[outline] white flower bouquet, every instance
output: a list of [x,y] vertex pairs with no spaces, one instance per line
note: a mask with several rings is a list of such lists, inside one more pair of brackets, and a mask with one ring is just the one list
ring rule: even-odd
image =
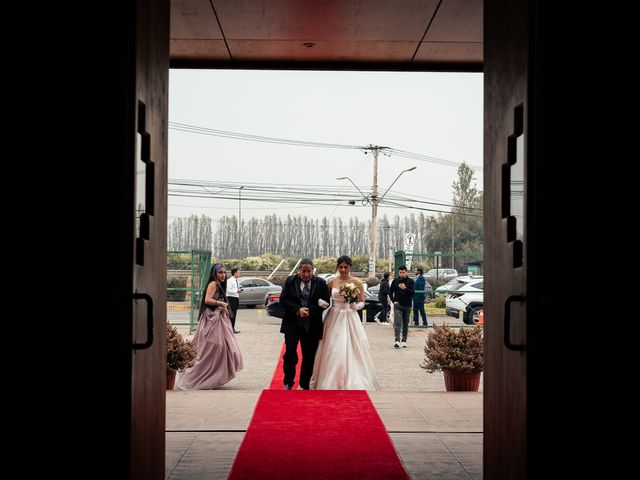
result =
[[357,287],[354,283],[345,283],[340,287],[339,292],[343,297],[347,303],[352,303],[357,302],[359,297],[360,293]]

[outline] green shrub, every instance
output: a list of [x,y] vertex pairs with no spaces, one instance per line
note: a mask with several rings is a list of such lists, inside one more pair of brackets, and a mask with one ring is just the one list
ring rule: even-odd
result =
[[[182,276],[175,276],[167,278],[167,288],[186,288],[186,277]],[[167,290],[167,301],[184,301],[186,297],[186,290]]]

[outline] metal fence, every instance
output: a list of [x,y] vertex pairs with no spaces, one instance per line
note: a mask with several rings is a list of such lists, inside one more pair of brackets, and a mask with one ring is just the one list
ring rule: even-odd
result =
[[211,267],[211,251],[191,250],[193,251],[169,251],[167,257],[167,321],[173,325],[189,327],[189,332],[193,332],[196,326],[201,294],[209,275]]
[[[411,265],[408,269],[411,273],[416,266],[423,268],[425,275],[429,269],[442,269],[449,268],[456,269],[459,275],[477,274],[482,275],[482,263],[483,254],[477,253],[444,254],[440,252],[426,253],[415,253],[402,250],[394,252],[394,270],[396,277],[398,274],[398,268],[402,265],[408,265],[408,260]],[[441,281],[428,280],[434,289],[449,280],[443,280]]]

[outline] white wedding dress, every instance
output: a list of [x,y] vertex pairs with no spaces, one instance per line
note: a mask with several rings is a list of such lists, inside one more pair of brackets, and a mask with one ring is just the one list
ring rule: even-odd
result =
[[332,305],[325,317],[323,338],[319,343],[318,349],[315,357],[313,373],[310,383],[310,390],[375,390],[379,388],[371,356],[369,343],[364,328],[356,311],[350,308],[342,296],[338,292],[338,288],[333,288],[331,296]]

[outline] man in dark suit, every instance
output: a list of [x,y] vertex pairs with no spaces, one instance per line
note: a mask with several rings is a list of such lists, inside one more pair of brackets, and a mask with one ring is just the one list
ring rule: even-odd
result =
[[313,276],[313,261],[308,258],[303,258],[300,262],[297,275],[289,277],[286,281],[280,296],[280,302],[284,310],[280,332],[285,334],[285,353],[283,357],[284,385],[285,390],[291,390],[295,382],[295,372],[298,361],[297,346],[300,341],[302,353],[302,361],[299,384],[302,389],[309,389],[309,383],[312,375],[315,356],[319,341],[322,337],[323,331],[322,313],[328,304],[330,296],[325,279]]

